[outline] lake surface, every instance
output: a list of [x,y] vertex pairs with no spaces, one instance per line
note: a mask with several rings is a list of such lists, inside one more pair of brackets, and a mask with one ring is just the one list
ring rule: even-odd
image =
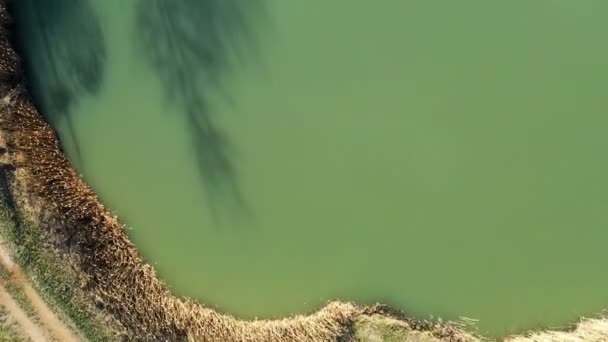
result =
[[608,256],[608,42],[608,1],[523,0],[505,1],[468,0],[464,1],[273,1],[71,0],[22,0],[17,6],[19,36],[36,97],[61,136],[71,160],[104,201],[130,227],[129,234],[144,256],[178,294],[189,296],[240,317],[275,317],[314,310],[329,299],[340,298],[364,303],[387,302],[419,317],[474,318],[481,333],[499,335],[541,325],[557,326],[608,307],[608,273],[604,271]]

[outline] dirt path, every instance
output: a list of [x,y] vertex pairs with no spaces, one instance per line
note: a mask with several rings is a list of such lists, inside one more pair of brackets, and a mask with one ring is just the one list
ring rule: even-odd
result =
[[36,311],[37,315],[40,320],[52,334],[55,337],[60,341],[64,342],[77,342],[81,340],[74,334],[70,328],[66,326],[48,306],[37,293],[28,283],[20,282],[20,283],[27,298]]
[[[0,263],[10,272],[12,277],[22,289],[27,299],[36,312],[36,315],[44,327],[58,340],[64,342],[77,342],[81,340],[66,324],[62,322],[43,300],[33,287],[28,283],[25,276],[21,270],[10,258],[5,248],[0,245]],[[0,293],[4,301],[12,301],[15,307],[24,315],[26,320],[33,324],[17,304],[12,299],[3,288],[4,294]],[[33,325],[33,328],[40,330],[40,327]],[[13,311],[8,307],[7,308],[12,315]],[[40,341],[45,341],[48,339],[44,338]],[[19,311],[14,313],[18,315]]]
[[20,327],[24,335],[28,337],[34,342],[46,342],[48,339],[41,328],[29,319],[28,315],[22,310],[18,304],[6,291],[3,286],[0,286],[0,305],[4,307],[8,313],[8,314]]

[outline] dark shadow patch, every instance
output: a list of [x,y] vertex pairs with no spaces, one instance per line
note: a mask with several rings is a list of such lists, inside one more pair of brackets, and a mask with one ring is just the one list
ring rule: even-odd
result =
[[243,199],[239,189],[234,158],[234,151],[213,114],[213,102],[219,95],[230,97],[223,83],[226,73],[231,72],[238,63],[256,59],[254,24],[265,11],[263,0],[140,0],[137,6],[136,30],[137,42],[144,58],[158,76],[169,102],[183,111],[195,149],[195,157],[202,181],[210,200],[212,210],[216,216],[219,205],[243,209]]
[[80,96],[96,94],[100,89],[106,62],[106,48],[98,17],[88,0],[20,0],[12,2],[11,10],[15,20],[14,40],[23,62],[26,78],[29,82],[28,87],[43,115],[55,127],[62,125],[66,128],[75,149],[75,163],[82,163],[82,157],[77,141],[70,110]]

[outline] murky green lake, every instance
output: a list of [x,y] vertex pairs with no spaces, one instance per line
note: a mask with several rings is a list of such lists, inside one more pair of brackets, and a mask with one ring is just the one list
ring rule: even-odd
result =
[[23,0],[17,10],[22,44],[37,97],[59,132],[71,159],[107,205],[128,224],[133,241],[175,291],[242,317],[275,317],[314,310],[329,299],[340,298],[366,303],[384,301],[421,317],[476,318],[481,332],[496,335],[542,325],[557,326],[608,307],[607,243],[608,239],[608,2],[552,0],[526,1],[322,1],[271,1],[53,0],[57,4],[45,9],[38,0]]

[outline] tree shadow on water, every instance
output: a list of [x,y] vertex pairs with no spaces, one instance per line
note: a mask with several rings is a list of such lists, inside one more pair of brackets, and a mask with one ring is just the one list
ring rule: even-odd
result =
[[245,62],[256,57],[254,25],[260,15],[265,13],[263,0],[140,0],[137,7],[136,28],[137,42],[144,58],[159,78],[168,100],[184,114],[195,150],[195,158],[202,182],[209,197],[210,206],[217,223],[219,206],[246,210],[238,184],[233,150],[226,135],[221,129],[213,112],[213,104],[218,95],[229,96],[223,81],[239,62]]
[[77,141],[70,111],[80,96],[96,94],[100,89],[106,62],[106,46],[98,18],[88,0],[20,0],[11,2],[11,10],[15,19],[15,43],[24,61],[24,67],[30,90],[42,113],[53,126],[65,125],[74,148],[76,163],[82,163],[82,157]]

